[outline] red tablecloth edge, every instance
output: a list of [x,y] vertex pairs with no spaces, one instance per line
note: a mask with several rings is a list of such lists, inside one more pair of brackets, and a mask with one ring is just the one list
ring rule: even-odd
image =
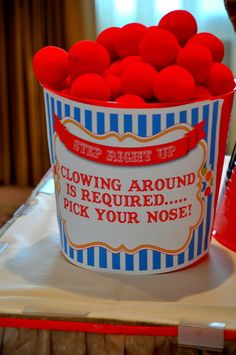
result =
[[[96,323],[68,321],[48,320],[33,319],[23,318],[7,318],[3,317],[5,318],[0,318],[0,327],[21,328],[34,329],[53,330],[74,331],[95,333],[114,334],[137,335],[162,336],[170,336],[174,337],[178,336],[178,326],[151,326],[115,324]],[[224,331],[224,340],[236,340],[236,330],[226,329]]]

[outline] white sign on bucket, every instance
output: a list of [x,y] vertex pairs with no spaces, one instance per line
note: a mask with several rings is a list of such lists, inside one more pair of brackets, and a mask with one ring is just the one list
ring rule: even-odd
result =
[[73,263],[81,267],[97,270],[137,274],[160,273],[177,270],[192,264],[205,255],[208,251],[214,214],[216,178],[222,99],[164,108],[149,108],[137,109],[96,106],[69,100],[45,89],[45,99],[50,156],[54,169],[58,218],[63,254]]

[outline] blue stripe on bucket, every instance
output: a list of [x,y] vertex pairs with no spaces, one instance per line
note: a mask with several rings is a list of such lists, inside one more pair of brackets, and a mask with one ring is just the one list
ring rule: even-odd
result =
[[70,109],[70,105],[69,104],[65,104],[64,108],[65,110],[65,116],[70,117],[71,116]]
[[107,268],[107,250],[103,247],[99,247],[99,267],[102,268]]
[[110,130],[113,131],[118,132],[118,114],[110,114]]
[[53,142],[54,126],[54,121],[55,105],[55,100],[52,96],[50,99],[51,105],[51,114],[50,118],[51,122],[52,134],[51,140],[52,138],[52,160],[54,163],[55,158],[54,160],[54,153]]
[[166,126],[167,128],[173,126],[175,122],[175,117],[174,113],[167,113],[166,118]]
[[198,239],[197,252],[197,256],[199,256],[202,252],[202,246],[203,230],[203,223],[202,221],[198,229]]
[[160,269],[161,267],[161,257],[160,252],[156,251],[153,251],[153,259],[152,257],[153,261],[152,259],[153,263],[153,269]]
[[89,247],[87,250],[87,264],[90,266],[94,266],[94,247]]
[[180,123],[186,123],[187,121],[187,112],[185,111],[180,111],[179,115],[180,119]]
[[132,132],[132,115],[130,114],[124,114],[124,132]]
[[142,271],[147,270],[147,250],[141,250],[139,253],[139,270]]
[[86,128],[90,131],[92,131],[92,111],[88,110],[85,110],[85,128]]
[[203,120],[205,120],[204,130],[206,134],[206,135],[205,139],[207,143],[208,137],[208,132],[209,116],[209,104],[206,105],[204,105],[203,108]]
[[77,250],[77,260],[78,262],[83,263],[83,250]]
[[80,108],[76,107],[74,109],[74,117],[77,122],[80,122]]
[[72,259],[74,259],[74,250],[70,245],[69,247],[69,257]]
[[161,128],[161,115],[159,114],[153,114],[152,117],[152,134],[154,135],[160,132]]
[[178,257],[178,265],[180,265],[184,263],[185,259],[185,253],[183,252],[179,254]]
[[188,259],[189,261],[193,260],[194,256],[194,252],[195,240],[195,232],[193,232],[192,238],[188,247]]
[[[214,103],[213,101],[211,127],[210,133],[211,131],[211,136],[208,136],[210,153],[209,156],[209,161],[206,163],[210,163],[210,166],[213,171],[215,167],[215,161],[216,139],[217,131],[219,107],[219,101],[215,101]],[[213,211],[212,212],[213,196],[209,195],[205,200],[207,204],[206,211],[206,222],[204,238],[204,250],[207,250],[208,248],[209,243],[210,239],[210,232],[212,215]],[[208,123],[207,121],[207,127],[208,125],[209,121]]]
[[219,103],[217,100],[213,105],[213,114],[212,121],[211,138],[210,156],[210,163],[212,168],[214,167],[215,153],[215,146],[217,126],[218,110]]
[[120,270],[120,253],[112,253],[112,269],[119,270]]
[[206,218],[206,229],[204,245],[204,249],[205,251],[208,247],[209,237],[210,227],[211,211],[212,199],[212,195],[210,195],[212,194],[208,195],[207,199],[208,201],[207,205]]
[[63,227],[64,242],[64,250],[67,255],[68,252],[68,245],[67,238]]
[[56,101],[57,111],[57,116],[60,118],[62,118],[62,106],[60,101],[58,100]]
[[62,222],[59,216],[58,211],[57,213],[57,219],[60,232],[60,239],[62,248],[64,249],[63,244],[63,233],[62,226]]
[[126,264],[125,269],[128,271],[133,271],[134,269],[134,255],[130,254],[125,254],[125,266]]
[[192,122],[191,123],[192,126],[196,125],[198,122],[199,112],[198,108],[193,108],[191,111]]
[[97,133],[100,134],[104,134],[105,132],[105,117],[103,112],[97,112]]
[[52,118],[54,118],[55,106],[55,101],[53,97],[50,97],[51,108],[51,112]]
[[66,104],[64,104],[64,108],[65,116],[70,117],[70,105]]
[[139,115],[138,116],[138,135],[141,137],[146,137],[147,133],[147,126],[146,122],[147,118],[146,115],[141,114]]
[[173,265],[173,255],[171,255],[167,254],[166,257],[166,268],[172,267]]
[[48,120],[49,136],[49,141],[50,157],[52,163],[53,160],[53,146],[52,141],[53,133],[51,123],[51,116],[50,109],[49,96],[50,95],[46,94],[47,111],[48,116]]
[[54,133],[54,121],[55,105],[55,101],[53,97],[52,96],[50,101],[51,105],[51,122],[52,130]]

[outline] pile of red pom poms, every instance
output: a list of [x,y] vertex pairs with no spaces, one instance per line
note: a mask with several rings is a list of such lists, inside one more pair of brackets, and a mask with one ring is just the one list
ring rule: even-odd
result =
[[48,46],[39,50],[33,57],[33,67],[37,78],[43,85],[68,97],[75,99],[99,100],[133,104],[148,103],[176,103],[210,99],[215,96],[222,95],[233,90],[235,85],[233,73],[222,61],[224,54],[224,46],[221,40],[211,33],[198,33],[196,21],[192,14],[184,10],[175,10],[162,17],[158,25],[149,27],[136,23],[130,23],[120,28],[116,27],[107,28],[98,35],[96,41],[82,40],[75,43],[68,52],[58,47]]

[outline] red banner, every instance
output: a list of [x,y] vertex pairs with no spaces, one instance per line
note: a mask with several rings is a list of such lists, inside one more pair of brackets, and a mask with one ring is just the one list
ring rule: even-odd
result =
[[204,127],[205,121],[199,123],[192,127],[192,130],[183,135],[183,137],[177,140],[168,143],[150,146],[148,147],[117,147],[104,145],[91,142],[76,136],[72,133],[63,125],[58,117],[54,114],[55,121],[54,128],[60,139],[67,149],[80,157],[104,164],[124,166],[132,166],[151,165],[165,162],[177,159],[187,154],[190,150],[195,148],[198,142],[205,137]]

